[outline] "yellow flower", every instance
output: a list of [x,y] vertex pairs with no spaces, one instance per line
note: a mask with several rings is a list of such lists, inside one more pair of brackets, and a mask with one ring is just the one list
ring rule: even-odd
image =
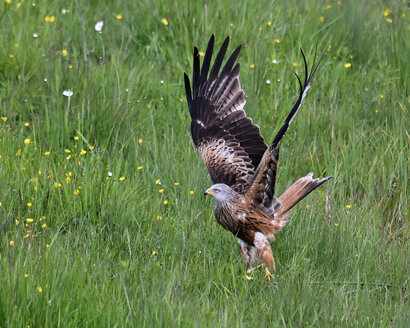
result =
[[15,9],[17,10],[21,7],[21,3],[20,2],[16,4]]
[[244,277],[248,280],[253,280],[253,277],[252,277],[248,275],[247,275]]
[[162,23],[166,26],[168,26],[169,23],[167,18],[164,17],[162,20]]
[[66,158],[66,160],[70,160],[71,159],[71,155],[68,155]]
[[163,193],[164,191],[164,189],[160,189],[159,192],[159,193]]
[[333,8],[332,7],[332,5],[328,5],[324,8],[327,9]]
[[27,145],[29,145],[31,141],[29,140],[31,139],[27,138],[24,140],[24,144]]
[[19,225],[19,220],[17,219],[15,219],[15,224],[18,225]]
[[179,186],[181,184],[179,182],[175,182],[174,184],[175,186]]
[[189,191],[190,195],[194,195],[195,191],[193,190],[191,190]]
[[394,21],[390,18],[386,18],[386,22],[388,23],[392,23]]
[[292,67],[298,67],[301,65],[299,63],[295,62],[294,61],[292,65],[294,66]]
[[119,20],[121,20],[123,18],[122,14],[117,14],[116,18]]
[[347,209],[351,209],[351,205],[349,204],[347,204],[346,207]]
[[28,276],[30,275],[26,273],[24,276],[26,278],[30,277]]
[[12,240],[10,240],[9,244],[11,245],[9,246],[14,246],[15,244],[16,243]]
[[31,207],[32,205],[32,203],[30,202],[26,204],[28,205],[26,206]]
[[306,208],[309,209],[310,207],[309,203],[308,205],[307,203]]
[[339,226],[339,223],[337,223],[333,224],[337,227]]
[[42,226],[42,228],[46,228],[47,226],[47,224],[45,222]]
[[143,169],[143,166],[137,166],[139,167],[136,169],[141,170]]
[[203,57],[204,55],[205,57],[205,53],[203,51],[199,51],[199,56]]
[[78,141],[79,139],[79,137],[78,136],[74,136],[74,140]]
[[152,255],[156,255],[157,253],[154,249],[152,252]]
[[4,123],[5,122],[7,121],[7,117],[1,117],[1,119]]
[[75,195],[78,195],[80,192],[79,188],[78,190],[77,188],[74,192]]
[[28,232],[24,237],[25,239],[29,237],[29,236]]
[[140,138],[138,141],[139,144],[141,145],[143,142],[144,141]]
[[62,56],[65,57],[68,55],[68,51],[65,49],[63,49],[62,52]]
[[164,200],[163,203],[165,205],[167,205],[169,203],[168,200]]
[[44,17],[45,22],[50,22],[50,17],[49,16],[45,16],[45,19]]
[[125,177],[123,176],[119,178],[120,181],[124,181],[125,179]]
[[70,183],[71,179],[71,178],[67,176],[65,180],[67,184]]
[[69,154],[70,153],[72,152],[68,149],[65,149],[64,151]]
[[160,216],[158,216],[156,217],[157,221],[163,220],[162,219],[162,217]]
[[26,221],[28,223],[32,223],[34,220],[31,218],[27,218]]
[[7,4],[11,4],[11,0],[5,0],[6,5]]
[[96,147],[94,146],[89,146],[88,148],[91,150],[92,150]]
[[259,31],[262,31],[262,27],[259,27]]
[[281,42],[280,39],[276,38],[278,39],[273,40],[275,41],[275,43],[279,44]]
[[320,16],[318,20],[318,22],[319,24],[323,22],[324,22],[325,18],[324,20],[324,16]]
[[87,152],[86,150],[81,150],[80,155],[84,155],[88,153]]
[[29,127],[30,125],[30,123],[29,122],[26,122],[25,121],[24,126]]
[[232,23],[230,23],[230,27],[233,28],[234,26],[234,24]]
[[46,156],[49,156],[50,155],[50,151],[48,151],[44,152],[45,157]]
[[55,16],[51,16],[50,18],[49,16],[49,22],[54,23],[55,21]]
[[15,57],[14,54],[9,54],[10,59],[11,58],[14,58]]
[[158,179],[154,182],[157,184],[161,184],[161,183],[160,179]]
[[71,69],[74,67],[72,66],[74,65],[70,64],[68,65],[68,69],[72,70]]
[[271,26],[272,24],[271,20],[270,22],[269,20],[267,23],[268,26]]
[[0,207],[2,207],[2,202],[0,200]]
[[46,248],[49,248],[51,246],[48,244],[46,244]]
[[384,16],[389,16],[389,15],[391,11],[387,9],[387,11],[386,9],[383,13]]
[[381,94],[378,96],[382,99],[385,97],[383,96],[385,95]]
[[255,66],[255,64],[251,64],[250,67],[252,70]]
[[37,289],[39,293],[43,293],[41,292],[43,291],[41,286],[38,286]]
[[332,47],[330,44],[327,49],[327,51],[329,51],[333,48]]
[[346,68],[350,68],[351,67],[351,63],[345,63],[344,66]]

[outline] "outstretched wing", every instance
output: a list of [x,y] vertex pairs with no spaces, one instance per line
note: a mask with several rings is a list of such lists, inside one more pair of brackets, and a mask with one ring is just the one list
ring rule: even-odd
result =
[[281,141],[288,129],[290,124],[300,108],[303,100],[305,98],[322,59],[323,55],[320,58],[316,64],[317,52],[315,50],[315,57],[309,74],[306,59],[302,49],[300,49],[304,62],[305,77],[303,85],[298,75],[295,73],[300,87],[299,96],[293,107],[282,126],[275,137],[272,143],[265,152],[256,172],[252,185],[247,193],[247,198],[260,206],[267,214],[271,215],[282,207],[281,201],[274,196],[275,188],[276,174],[279,157],[279,150]]
[[184,73],[187,100],[191,117],[191,132],[193,140],[205,163],[213,183],[225,183],[238,192],[242,193],[248,189],[253,178],[255,169],[258,165],[267,147],[260,133],[259,127],[253,124],[251,119],[247,117],[243,109],[245,102],[244,91],[241,89],[239,79],[240,65],[235,63],[242,46],[237,47],[225,64],[220,74],[219,72],[229,43],[229,37],[227,37],[217,55],[210,71],[210,67],[214,44],[214,36],[212,35],[209,41],[201,69],[198,49],[194,47],[193,77],[192,90],[188,76]]

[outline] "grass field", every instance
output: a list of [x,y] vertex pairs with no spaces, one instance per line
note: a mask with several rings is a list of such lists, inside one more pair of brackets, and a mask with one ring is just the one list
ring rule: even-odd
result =
[[[409,194],[408,190],[409,136],[409,14],[406,1],[235,1],[196,2],[192,1],[20,1],[10,0],[0,2],[0,205],[0,327],[150,327],[311,327],[409,327]],[[215,33],[217,48],[228,34],[231,38],[230,52],[239,44],[245,45],[240,56],[242,85],[247,95],[246,113],[259,125],[267,143],[271,141],[297,97],[297,82],[292,71],[303,72],[299,47],[303,48],[309,64],[313,61],[315,45],[326,54],[312,88],[283,143],[277,185],[280,193],[298,178],[313,170],[316,176],[331,175],[335,177],[295,207],[288,224],[272,245],[277,267],[274,280],[267,281],[262,270],[248,278],[235,237],[220,227],[213,218],[213,200],[203,197],[203,191],[212,184],[189,135],[190,120],[184,92],[183,71],[192,74],[192,51],[195,44],[204,52],[210,35]],[[94,29],[97,21],[104,21],[101,34]],[[72,97],[63,96],[63,90],[73,90]]]

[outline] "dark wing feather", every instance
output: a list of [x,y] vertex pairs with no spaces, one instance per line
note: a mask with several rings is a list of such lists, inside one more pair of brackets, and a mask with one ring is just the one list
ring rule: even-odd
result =
[[274,197],[277,165],[279,158],[279,150],[281,141],[283,137],[288,129],[290,124],[300,108],[303,100],[307,93],[321,61],[323,57],[323,54],[316,64],[316,57],[317,51],[315,51],[315,56],[310,73],[308,73],[308,69],[306,59],[302,49],[300,49],[304,60],[305,78],[303,85],[298,75],[295,73],[300,87],[299,96],[282,126],[275,137],[272,143],[266,151],[256,171],[254,180],[247,194],[249,200],[253,199],[255,203],[259,205],[267,214],[271,215],[282,207],[281,201]]
[[222,128],[218,126],[205,127],[192,120],[191,127],[191,131],[197,148],[207,168],[213,183],[224,183],[230,186],[236,191],[240,193],[244,193],[248,189],[253,178],[254,168],[250,160],[248,155],[240,145],[236,139],[229,134]]
[[[214,64],[209,73],[214,45],[214,36],[210,37],[201,70],[198,49],[194,47],[193,79],[192,90],[188,76],[185,73],[185,86],[187,99],[192,121],[191,126],[192,139],[199,150],[214,183],[226,183],[234,189],[244,191],[249,187],[249,183],[253,178],[254,170],[258,165],[267,147],[260,133],[259,127],[253,124],[251,119],[247,117],[243,109],[245,102],[244,93],[240,86],[239,78],[240,68],[239,64],[234,65],[242,46],[237,47],[226,62],[219,75],[229,42],[229,36],[224,42],[216,57]],[[223,152],[224,148],[216,147],[220,153],[212,156],[217,156],[218,161],[205,161],[207,144],[219,144],[218,138],[227,144],[227,148],[234,150],[234,157],[238,156],[246,162],[245,169],[241,166],[227,167],[231,165],[226,159],[227,151]],[[224,178],[222,174],[230,170],[230,178]],[[245,184],[243,180],[244,174],[248,176]],[[208,166],[215,165],[215,167]]]

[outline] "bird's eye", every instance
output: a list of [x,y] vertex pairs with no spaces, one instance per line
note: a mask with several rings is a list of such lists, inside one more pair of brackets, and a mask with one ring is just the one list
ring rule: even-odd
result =
[[219,189],[215,188],[214,191],[215,193],[219,193],[221,191]]

